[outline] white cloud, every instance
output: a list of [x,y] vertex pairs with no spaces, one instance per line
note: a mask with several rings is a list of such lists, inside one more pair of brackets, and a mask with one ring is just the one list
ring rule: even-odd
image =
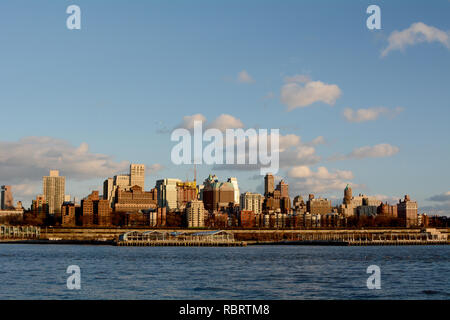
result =
[[349,122],[361,122],[372,121],[378,119],[382,114],[390,118],[393,118],[404,110],[401,106],[393,109],[391,109],[384,107],[372,107],[374,108],[361,109],[353,110],[349,108],[344,109],[343,114],[344,118]]
[[450,49],[450,32],[441,30],[432,26],[429,26],[421,22],[416,22],[418,23],[413,23],[410,27],[401,31],[393,31],[390,35],[388,39],[388,46],[382,51],[381,56],[384,57],[391,51],[396,50],[404,50],[408,46],[412,46],[421,43],[428,42],[426,43],[436,42],[440,43],[446,47],[446,48]]
[[228,114],[223,114],[218,117],[211,123],[208,126],[208,128],[215,128],[224,131],[227,129],[232,129],[243,128],[244,126],[241,120],[232,116]]
[[353,159],[374,158],[391,157],[399,152],[399,148],[395,146],[389,144],[383,143],[385,144],[380,144],[373,146],[365,146],[354,149],[352,152],[346,155],[335,155],[329,158],[330,161],[343,160]]
[[254,80],[249,74],[246,70],[242,70],[242,71],[238,73],[238,75],[237,79],[239,83],[253,83],[254,81]]
[[182,122],[175,128],[184,128],[190,130],[194,128],[194,122],[197,121],[206,122],[206,118],[204,115],[200,114],[193,114],[195,115],[191,115],[185,116],[183,117]]
[[333,84],[327,84],[320,81],[311,81],[306,76],[298,75],[285,78],[288,82],[281,87],[281,101],[288,106],[288,112],[294,109],[308,106],[316,102],[323,102],[330,105],[334,105],[336,101],[341,95],[341,91],[337,85]]
[[13,183],[20,183],[27,179],[35,181],[41,179],[43,175],[48,175],[49,169],[59,169],[63,175],[71,178],[80,180],[98,177],[107,177],[117,172],[121,172],[127,169],[129,163],[125,161],[119,162],[114,161],[112,157],[106,155],[95,153],[91,153],[87,144],[83,143],[78,147],[73,146],[68,142],[64,140],[47,137],[25,137],[16,142],[0,142],[0,176],[4,179]]
[[399,152],[399,148],[395,146],[393,146],[389,144],[377,144],[379,145],[371,146],[366,146],[358,148],[352,151],[348,156],[350,158],[355,158],[359,159],[364,158],[374,158],[387,157],[392,156]]
[[339,191],[344,189],[345,187],[354,177],[352,171],[340,170],[333,170],[331,173],[327,168],[322,166],[318,168],[316,173],[307,166],[302,165],[291,168],[288,172],[289,181],[291,182],[293,190],[299,193]]

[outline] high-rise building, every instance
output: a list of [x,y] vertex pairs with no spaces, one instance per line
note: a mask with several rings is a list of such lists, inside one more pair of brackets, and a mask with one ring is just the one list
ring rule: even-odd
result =
[[99,197],[99,191],[93,191],[92,193],[81,201],[82,218],[82,222],[83,226],[111,226],[111,208],[107,200],[101,199]]
[[177,183],[177,208],[179,209],[183,209],[186,207],[187,203],[191,201],[192,200],[196,200],[198,196],[197,190],[196,181],[188,181],[184,182],[181,182]]
[[140,187],[143,191],[144,190],[145,180],[145,165],[141,164],[131,164],[130,167],[130,186],[132,187],[136,185]]
[[237,178],[233,177],[230,177],[227,182],[231,183],[233,187],[234,193],[234,203],[237,205],[239,205],[240,199],[240,192],[239,190]]
[[331,200],[326,199],[322,198],[315,198],[313,194],[310,194],[307,203],[307,212],[313,215],[322,215],[327,214],[332,212],[332,209]]
[[260,214],[262,211],[262,207],[264,199],[263,195],[256,193],[246,192],[242,194],[241,193],[240,202],[240,209],[246,211],[251,211],[255,214]]
[[187,224],[189,228],[196,227],[204,227],[205,225],[205,210],[203,202],[200,200],[192,200],[187,204],[186,209],[186,214]]
[[181,183],[182,181],[178,179],[162,179],[157,181],[156,182],[158,204],[159,207],[165,207],[169,210],[177,209],[177,200],[178,195],[177,190],[177,183]]
[[64,201],[65,195],[65,176],[59,176],[59,170],[50,170],[50,176],[43,176],[43,193],[48,205],[48,210],[49,214],[54,215],[61,215],[61,207]]
[[138,185],[143,191],[145,186],[145,165],[141,164],[131,164],[129,174],[124,174],[116,175],[112,178],[106,179],[103,184],[103,199],[108,200],[111,207],[115,201],[114,196],[115,198],[116,191],[119,187],[123,191],[129,191],[133,186]]
[[265,191],[264,196],[266,196],[272,194],[273,194],[274,190],[274,177],[273,175],[268,173],[265,177]]
[[1,186],[1,204],[0,209],[3,210],[9,210],[14,209],[14,202],[12,193],[11,188],[12,187],[8,185],[5,185]]
[[219,211],[224,208],[228,207],[235,204],[235,191],[234,187],[231,182],[219,182],[217,176],[208,175],[210,176],[204,181],[204,186],[202,194],[204,205],[206,210],[211,211]]
[[75,203],[71,202],[64,202],[62,206],[61,212],[62,218],[62,226],[67,227],[74,227],[76,224],[76,208]]
[[38,218],[44,219],[46,216],[48,212],[48,204],[46,200],[44,195],[37,195],[35,200],[32,200],[31,209],[31,211],[35,217],[40,217]]
[[344,190],[344,196],[343,203],[346,204],[350,204],[352,200],[352,188],[347,184],[346,188]]
[[417,217],[418,210],[417,201],[411,201],[409,195],[405,195],[404,200],[399,200],[399,202],[397,205],[397,210],[398,218],[402,219],[403,222],[406,227],[414,226],[418,225],[417,224],[418,215]]
[[153,188],[150,192],[143,191],[141,187],[136,185],[129,190],[122,190],[121,188],[117,188],[115,197],[114,208],[115,212],[137,212],[141,210],[147,209],[151,209],[156,208],[157,202],[157,190]]

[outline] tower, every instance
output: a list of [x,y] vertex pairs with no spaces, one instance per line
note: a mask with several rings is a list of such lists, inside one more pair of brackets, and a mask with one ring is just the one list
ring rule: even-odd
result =
[[264,195],[266,196],[269,194],[273,194],[274,190],[274,177],[273,175],[268,173],[265,177],[265,191]]
[[136,185],[140,187],[144,190],[145,180],[145,165],[141,164],[131,164],[130,167],[130,187],[132,187]]
[[45,198],[48,203],[48,209],[50,214],[61,214],[61,207],[64,201],[65,193],[65,176],[59,176],[59,170],[50,170],[50,176],[43,176],[43,193]]
[[352,191],[351,187],[347,184],[346,188],[344,190],[344,198],[343,200],[344,204],[350,204],[352,199]]
[[14,203],[13,196],[11,190],[11,186],[7,185],[5,185],[1,187],[1,204],[0,209],[4,210],[13,209],[14,207]]

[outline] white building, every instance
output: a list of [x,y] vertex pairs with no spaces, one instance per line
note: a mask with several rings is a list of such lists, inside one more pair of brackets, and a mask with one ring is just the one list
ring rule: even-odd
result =
[[234,192],[234,203],[237,205],[239,205],[240,201],[240,192],[239,190],[237,178],[233,177],[230,178],[229,177],[227,182],[229,182],[232,184]]
[[169,210],[177,208],[177,183],[183,182],[179,179],[161,179],[156,182],[157,193],[158,205],[160,207],[167,207]]
[[243,210],[247,210],[252,211],[256,214],[260,214],[262,211],[262,206],[264,199],[264,198],[261,194],[255,193],[247,192],[240,195],[240,209]]

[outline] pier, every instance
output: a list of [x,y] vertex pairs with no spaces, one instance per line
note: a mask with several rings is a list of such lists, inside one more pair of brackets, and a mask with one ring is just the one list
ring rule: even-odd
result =
[[316,232],[297,234],[295,239],[284,241],[278,244],[299,245],[331,245],[354,246],[377,246],[416,245],[444,245],[449,244],[448,234],[444,234],[433,228],[428,228],[417,232],[360,232]]
[[136,231],[131,231],[123,234],[118,237],[115,243],[118,246],[215,246],[219,247],[230,246],[246,246],[246,242],[242,241],[235,241],[233,233],[221,230],[216,231],[206,231],[189,233],[181,232],[170,232],[148,231],[144,232]]

